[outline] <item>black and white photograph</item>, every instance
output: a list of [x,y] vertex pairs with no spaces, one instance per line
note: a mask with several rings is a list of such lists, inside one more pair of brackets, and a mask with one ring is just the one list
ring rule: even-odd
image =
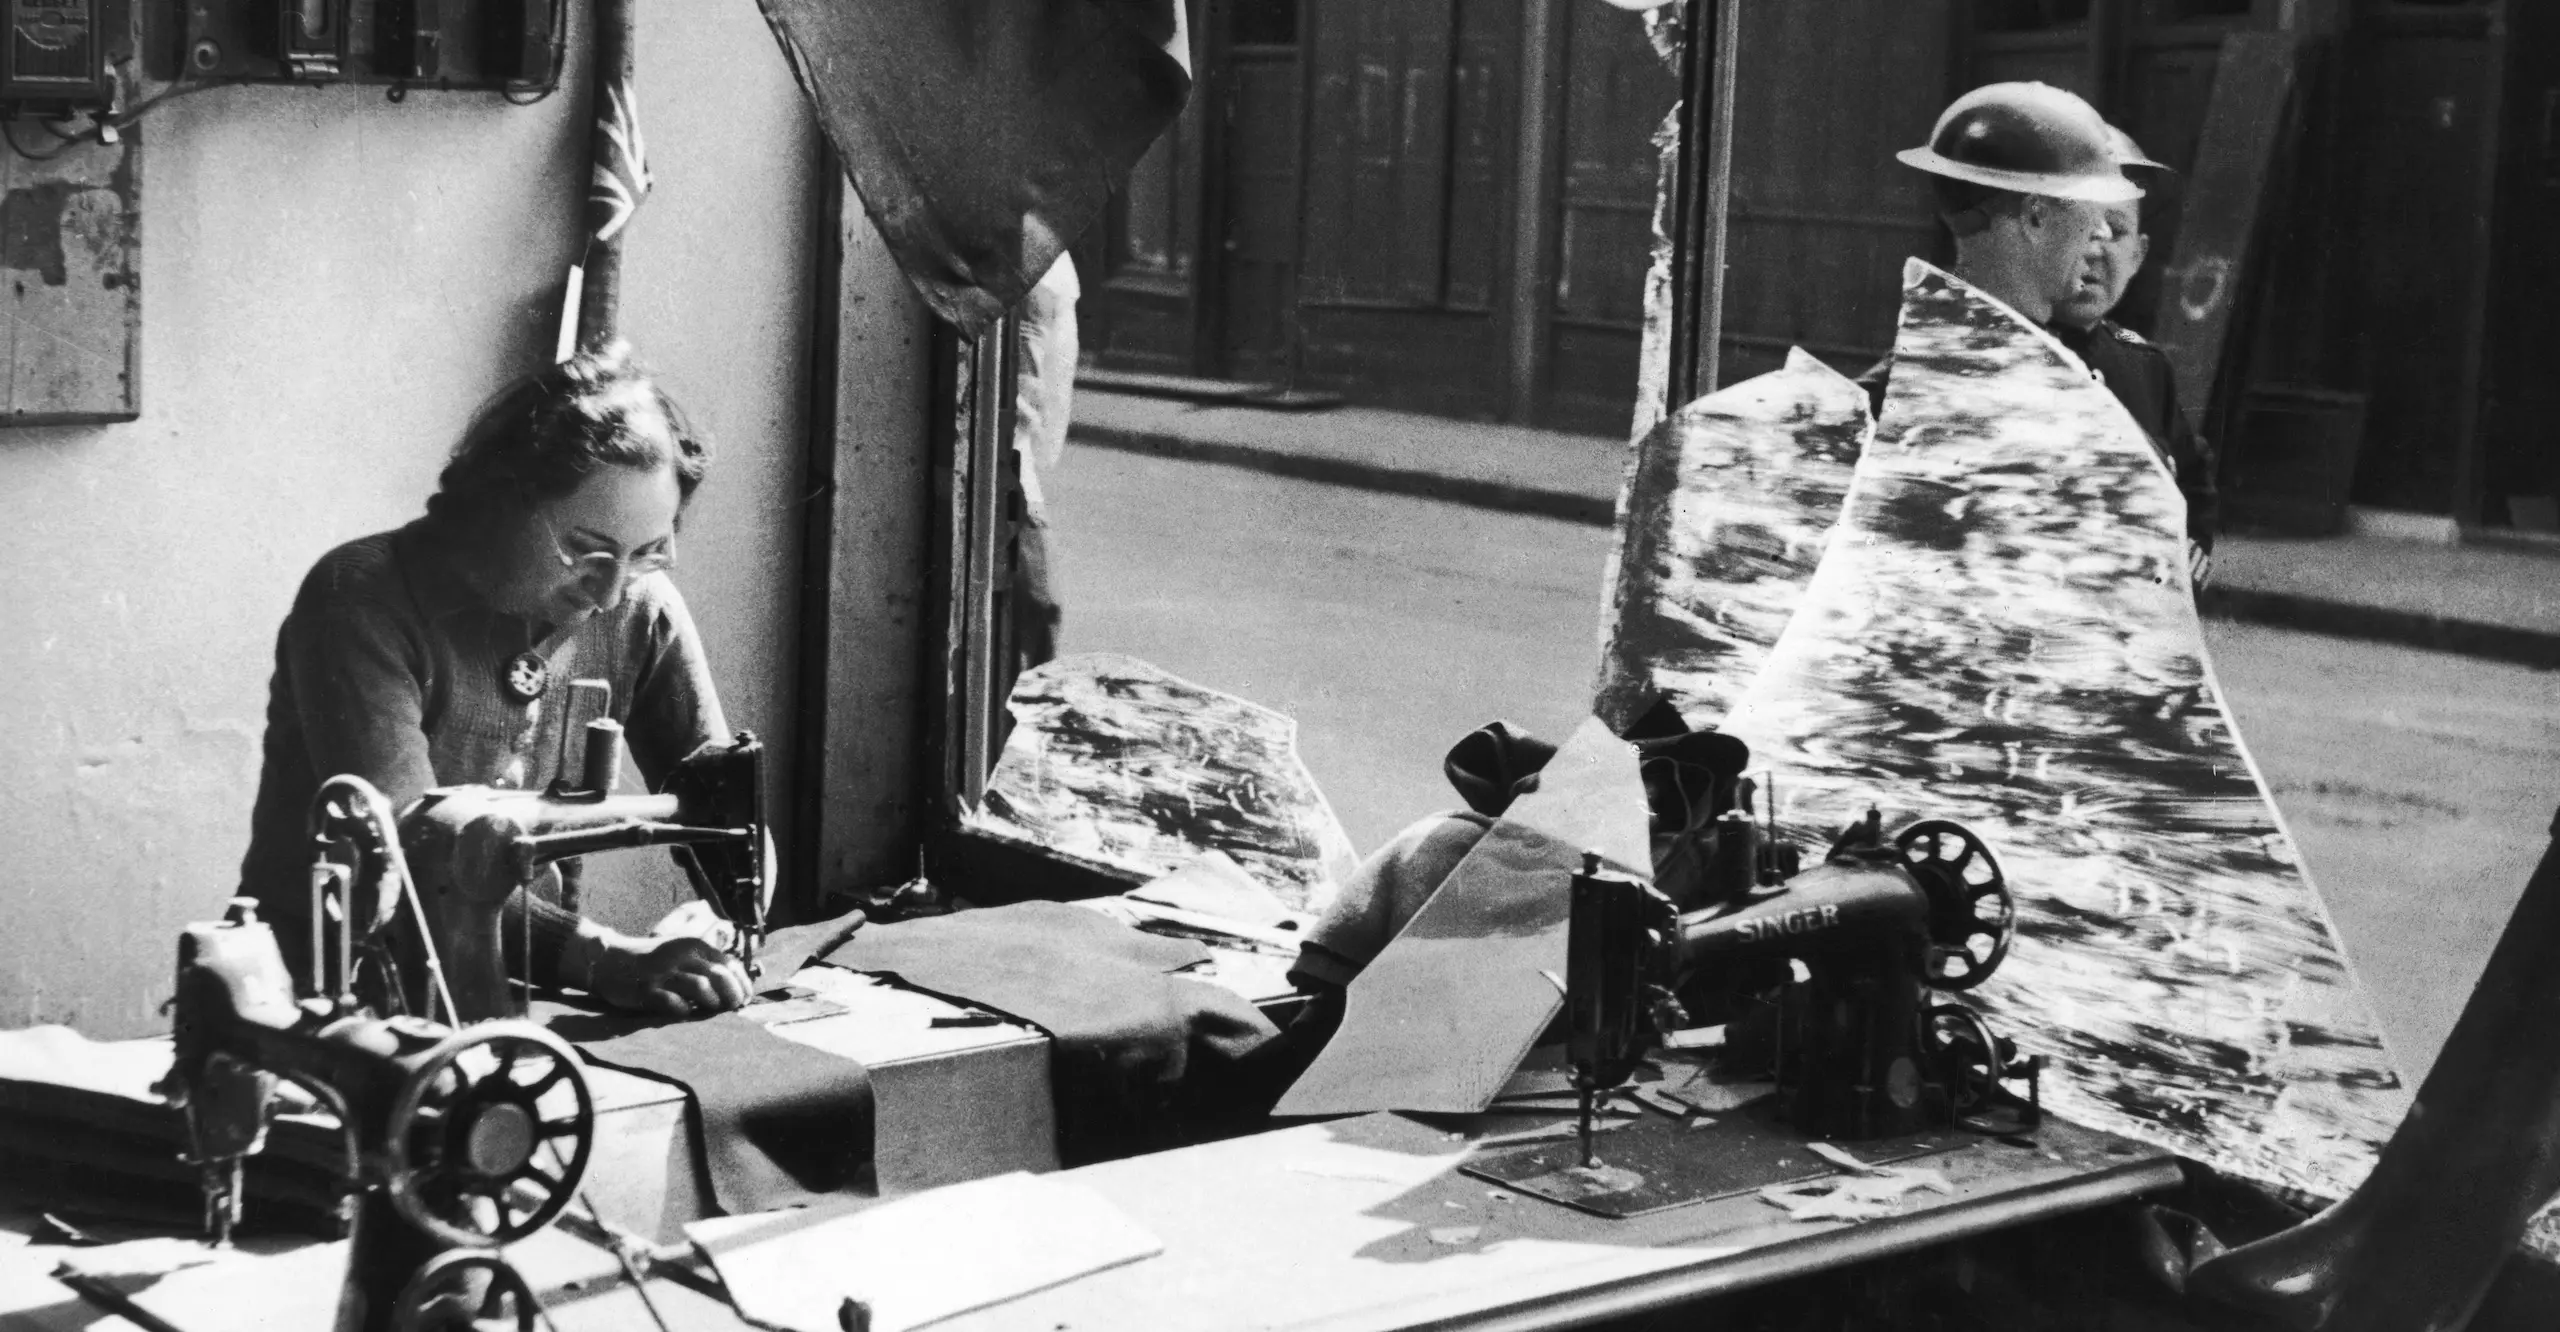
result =
[[0,1332],[2549,1332],[2560,1320],[2560,14],[2548,0],[7,0],[0,76]]

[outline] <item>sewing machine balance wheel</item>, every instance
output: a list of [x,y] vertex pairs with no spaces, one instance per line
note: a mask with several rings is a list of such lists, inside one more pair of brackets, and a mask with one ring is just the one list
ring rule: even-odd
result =
[[1947,820],[1928,820],[1913,824],[1898,835],[1894,844],[1930,901],[1928,982],[1934,989],[1964,991],[1987,979],[2004,960],[2015,931],[2015,902],[1996,859],[1981,839],[1964,826]]
[[548,1323],[538,1299],[522,1274],[498,1255],[482,1250],[455,1249],[442,1252],[424,1263],[403,1287],[393,1306],[391,1326],[399,1332],[453,1332],[480,1327],[482,1314],[493,1308],[510,1309],[516,1332],[532,1332]]
[[1925,1051],[1949,1086],[1954,1111],[1960,1119],[1992,1101],[2016,1051],[1995,1035],[1983,1017],[1961,1003],[1950,1002],[1930,1006],[1921,1015]]
[[573,1050],[553,1034],[528,1022],[500,1021],[467,1027],[433,1048],[419,1061],[401,1090],[385,1129],[389,1199],[408,1221],[448,1244],[482,1249],[520,1239],[546,1226],[574,1196],[589,1161],[594,1133],[593,1103]]

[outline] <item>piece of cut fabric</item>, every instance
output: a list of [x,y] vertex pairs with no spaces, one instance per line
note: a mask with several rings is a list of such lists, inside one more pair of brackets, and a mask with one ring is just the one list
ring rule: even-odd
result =
[[893,977],[910,987],[1008,1015],[1042,1029],[1052,1037],[1052,1078],[1065,1160],[1095,1159],[1116,1147],[1156,1140],[1185,1116],[1212,1112],[1228,1100],[1236,1067],[1278,1033],[1270,1021],[1240,995],[1220,985],[1172,974],[1211,956],[1200,943],[1145,934],[1087,908],[1055,902],[1028,902],[868,927],[825,957],[831,964]]
[[1178,117],[1191,89],[1189,33],[1182,0],[758,0],[831,144],[893,256],[936,314],[973,335],[1011,310],[1096,219],[1139,157]]
[[1364,860],[1312,927],[1288,976],[1298,986],[1348,986],[1422,908],[1461,861],[1474,849],[1495,818],[1471,811],[1451,811],[1427,816],[1407,826]]
[[1643,874],[1650,864],[1647,816],[1632,747],[1596,719],[1586,722],[1547,765],[1537,790],[1518,799],[1483,833],[1436,893],[1349,987],[1341,1029],[1274,1107],[1276,1115],[1309,1116],[1394,1110],[1472,1113],[1488,1105],[1561,1005],[1570,881],[1587,851],[1622,870]]
[[849,1187],[872,1158],[874,1103],[866,1068],[854,1061],[778,1037],[741,1011],[676,1021],[595,1012],[550,1000],[536,1000],[532,1016],[578,1048],[589,1062],[679,1085],[691,1095],[696,1145],[716,1205],[731,1215],[794,1206]]
[[1225,854],[1212,850],[1186,865],[1127,892],[1128,897],[1257,927],[1282,928],[1293,918],[1288,907]]
[[788,987],[793,978],[803,967],[840,946],[867,923],[863,912],[856,910],[831,919],[769,931],[756,957],[763,971],[756,984],[757,993],[773,993]]
[[[1431,815],[1414,822],[1365,859],[1309,931],[1289,977],[1303,988],[1347,985],[1414,917],[1516,797],[1538,789],[1538,777],[1557,752],[1554,745],[1497,721],[1471,733],[1450,750],[1443,770],[1471,809]],[[1691,731],[1675,706],[1658,696],[1621,733],[1635,747],[1654,840],[1654,869],[1659,887],[1685,889],[1706,859],[1715,817],[1732,805],[1736,780],[1748,761],[1747,745],[1713,730]]]

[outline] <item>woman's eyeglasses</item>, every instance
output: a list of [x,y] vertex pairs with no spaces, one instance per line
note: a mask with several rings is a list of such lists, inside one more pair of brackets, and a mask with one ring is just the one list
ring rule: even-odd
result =
[[564,544],[546,515],[543,520],[555,546],[555,556],[564,568],[572,571],[581,582],[612,579],[618,571],[625,578],[633,580],[675,567],[676,553],[672,537],[655,549],[626,556],[607,551],[589,552],[574,551]]

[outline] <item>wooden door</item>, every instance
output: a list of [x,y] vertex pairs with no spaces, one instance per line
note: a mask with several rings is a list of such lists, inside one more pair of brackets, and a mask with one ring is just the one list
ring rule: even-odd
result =
[[1203,60],[1193,95],[1175,125],[1143,155],[1099,222],[1074,248],[1084,295],[1077,311],[1083,353],[1112,368],[1179,374],[1215,374],[1215,346],[1203,336],[1210,318],[1202,257],[1203,202],[1209,103],[1216,76],[1212,62]]
[[2354,288],[2352,371],[2355,385],[2369,395],[2364,444],[2352,496],[2357,504],[2438,514],[2452,513],[2479,389],[2480,269],[2485,264],[2499,64],[2492,3],[2454,5],[2381,5],[2361,15],[2352,60],[2349,139],[2360,178],[2349,200],[2358,249],[2341,278]]
[[1661,155],[1654,137],[1679,97],[1678,74],[1653,50],[1641,17],[1589,0],[1564,0],[1565,77],[1554,283],[1548,305],[1545,416],[1551,424],[1615,434],[1627,430],[1634,401]]
[[1221,143],[1218,159],[1217,347],[1221,373],[1231,378],[1278,383],[1291,378],[1300,233],[1300,136],[1302,114],[1298,0],[1235,0],[1228,9],[1218,100]]
[[1820,5],[1747,0],[1740,23],[1721,378],[1728,384],[1777,367],[1796,345],[1853,374],[1890,349],[1905,257],[1932,255],[1938,229],[1921,175],[1895,161],[1894,152],[1921,142],[1950,96],[1948,4],[1913,0],[1848,0]]
[[2520,3],[2509,8],[2497,199],[2489,281],[2486,388],[2481,413],[2479,492],[2471,517],[2483,525],[2551,535],[2560,531],[2560,240],[2560,104],[2560,8],[2547,3]]
[[1314,35],[1314,76],[1307,211],[1306,283],[1310,302],[1355,309],[1435,309],[1440,298],[1446,201],[1449,79],[1455,33],[1454,0],[1359,0],[1328,5]]
[[1307,102],[1303,232],[1297,310],[1302,381],[1344,390],[1360,400],[1460,416],[1493,416],[1504,406],[1505,343],[1498,298],[1507,269],[1501,247],[1509,232],[1520,16],[1518,0],[1310,0],[1305,42]]

